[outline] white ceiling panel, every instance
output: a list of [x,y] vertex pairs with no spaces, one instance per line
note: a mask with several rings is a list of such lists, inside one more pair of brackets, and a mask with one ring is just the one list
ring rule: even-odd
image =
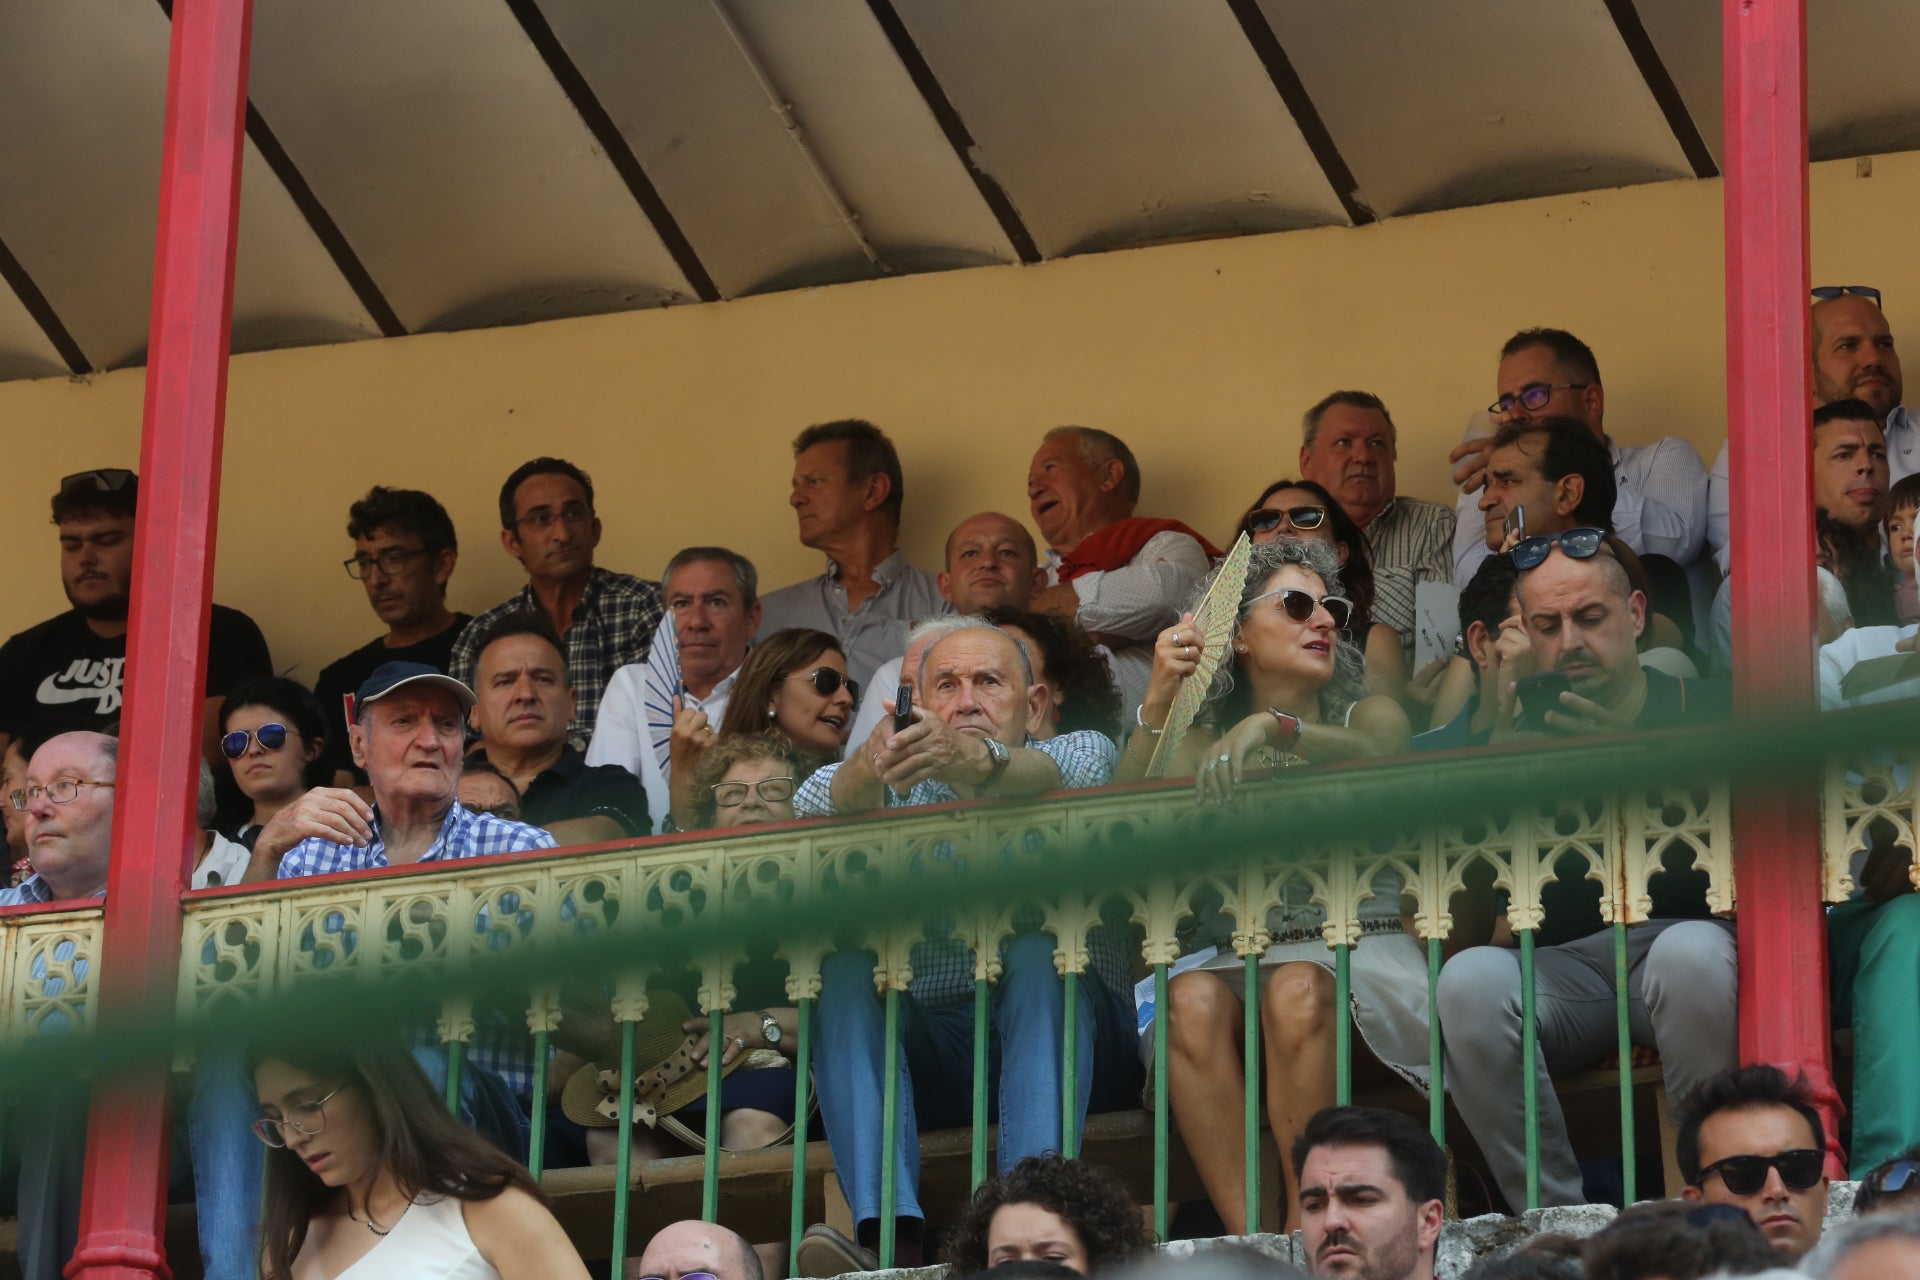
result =
[[262,3],[254,21],[253,99],[408,329],[459,328],[628,309],[692,297],[690,286],[645,215],[504,3],[493,0],[331,0],[321,3]]
[[70,372],[60,354],[11,289],[0,285],[0,380],[34,378],[64,375]]
[[1347,221],[1344,212],[1234,17],[1224,3],[1165,4],[1160,0],[990,0],[899,0],[898,11],[979,146],[981,164],[1001,181],[1044,255],[1048,256],[1186,236],[1277,230]]
[[1601,0],[1370,0],[1329,5],[1317,0],[1259,0],[1369,205],[1383,216],[1692,176],[1691,168]]

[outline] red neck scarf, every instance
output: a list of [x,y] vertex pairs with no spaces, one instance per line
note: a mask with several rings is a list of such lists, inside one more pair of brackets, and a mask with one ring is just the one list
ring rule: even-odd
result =
[[1166,532],[1177,532],[1194,538],[1212,560],[1224,555],[1201,535],[1178,520],[1135,517],[1123,520],[1101,529],[1085,538],[1061,559],[1058,576],[1062,584],[1089,572],[1115,570],[1129,563],[1153,537]]

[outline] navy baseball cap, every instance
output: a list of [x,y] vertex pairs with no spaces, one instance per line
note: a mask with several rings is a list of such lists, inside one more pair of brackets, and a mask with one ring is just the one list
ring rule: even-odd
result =
[[477,701],[476,695],[463,683],[429,665],[407,662],[389,662],[377,668],[359,688],[355,696],[355,710],[407,686],[428,686],[441,688],[454,695],[459,701],[463,711],[471,710]]

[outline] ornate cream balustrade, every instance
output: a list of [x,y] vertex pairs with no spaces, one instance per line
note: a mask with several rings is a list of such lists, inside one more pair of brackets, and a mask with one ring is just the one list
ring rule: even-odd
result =
[[0,918],[0,989],[4,994],[0,1022],[10,1043],[38,1035],[89,1029],[94,1025],[93,983],[95,958],[101,953],[104,911],[99,906],[35,913],[10,912]]
[[[1846,901],[1857,889],[1852,869],[1858,856],[1872,847],[1876,824],[1891,835],[1891,843],[1907,850],[1915,850],[1915,831],[1920,828],[1920,794],[1911,765],[1880,752],[1866,757],[1833,762],[1826,771],[1823,804],[1823,892],[1827,903]],[[1913,885],[1920,889],[1920,859],[1908,868]]]

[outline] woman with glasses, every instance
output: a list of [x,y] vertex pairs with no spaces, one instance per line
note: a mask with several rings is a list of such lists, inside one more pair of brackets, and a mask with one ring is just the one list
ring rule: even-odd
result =
[[233,781],[250,807],[248,816],[231,838],[251,851],[263,826],[312,787],[328,785],[332,777],[324,759],[324,725],[317,699],[303,684],[287,678],[273,677],[243,681],[227,698],[222,711],[220,747],[230,766]]
[[726,828],[786,821],[794,819],[793,797],[801,767],[791,741],[775,731],[725,738],[704,754],[694,772],[695,818],[697,829]]
[[[1412,731],[1394,699],[1366,693],[1359,649],[1342,635],[1353,614],[1330,542],[1283,537],[1255,546],[1228,648],[1199,713],[1177,749],[1167,776],[1195,776],[1199,802],[1223,801],[1250,774],[1405,752]],[[1168,990],[1169,1102],[1211,1201],[1230,1235],[1248,1232],[1242,1119],[1244,1112],[1242,961],[1227,944],[1234,927],[1217,903],[1195,903],[1201,922],[1194,948],[1218,951],[1173,978]],[[1333,956],[1320,933],[1325,916],[1304,879],[1286,879],[1265,923],[1274,941],[1259,963],[1267,1111],[1276,1144],[1285,1153],[1316,1111],[1336,1101]],[[1372,898],[1359,910],[1364,940],[1351,951],[1356,1072],[1391,1080],[1375,1060],[1422,1081],[1427,1049],[1425,952],[1404,927],[1400,877],[1386,872],[1375,879]],[[1202,642],[1189,613],[1157,638],[1148,694],[1115,781],[1140,778],[1182,685],[1196,670]],[[1298,1225],[1297,1196],[1290,1163],[1282,1160],[1289,1231]]]
[[395,1276],[432,1276],[448,1280],[585,1280],[589,1273],[525,1169],[455,1119],[417,1064],[398,1044],[377,1036],[256,1048],[249,1061],[261,1112],[254,1133],[268,1145],[260,1247],[264,1280],[367,1280]]
[[1246,532],[1256,544],[1287,536],[1327,542],[1335,549],[1346,594],[1353,601],[1353,617],[1347,628],[1348,637],[1361,648],[1365,663],[1367,692],[1398,698],[1405,692],[1409,678],[1406,655],[1398,634],[1389,626],[1371,621],[1375,598],[1374,576],[1363,531],[1321,485],[1309,480],[1280,479],[1267,487],[1242,518],[1237,532]]

